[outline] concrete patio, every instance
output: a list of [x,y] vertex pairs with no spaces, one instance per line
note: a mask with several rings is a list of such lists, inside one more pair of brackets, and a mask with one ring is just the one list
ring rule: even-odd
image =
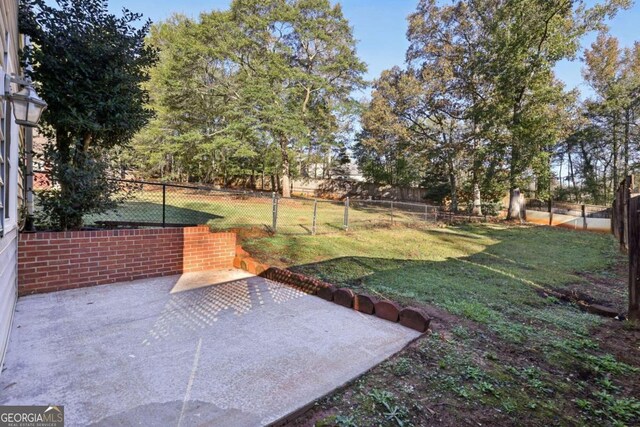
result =
[[338,306],[281,284],[234,270],[223,272],[194,274],[151,279],[23,297],[19,299],[4,369],[0,377],[0,405],[56,404],[65,406],[66,425],[258,426],[274,422],[342,385],[398,351],[420,334],[405,327]]

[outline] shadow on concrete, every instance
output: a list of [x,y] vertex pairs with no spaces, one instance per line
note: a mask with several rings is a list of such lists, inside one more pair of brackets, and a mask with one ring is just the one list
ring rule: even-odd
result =
[[193,289],[171,294],[167,302],[149,332],[149,337],[143,340],[142,344],[151,345],[154,341],[177,336],[214,326],[218,321],[226,319],[245,315],[251,311],[264,306],[277,305],[306,296],[304,292],[282,284],[254,276],[254,277]]

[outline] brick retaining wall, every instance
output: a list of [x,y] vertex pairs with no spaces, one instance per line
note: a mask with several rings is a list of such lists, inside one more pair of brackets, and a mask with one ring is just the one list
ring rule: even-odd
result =
[[181,228],[116,230],[26,233],[20,234],[18,256],[18,282],[20,295],[55,291],[153,277],[231,267],[235,255],[236,233],[213,233],[205,226]]

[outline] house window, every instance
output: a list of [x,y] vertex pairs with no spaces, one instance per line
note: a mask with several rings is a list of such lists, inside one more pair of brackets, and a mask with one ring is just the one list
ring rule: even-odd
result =
[[[5,189],[4,208],[4,215],[5,219],[9,219],[11,208],[10,204],[11,182],[11,170],[12,166],[11,149],[11,102],[7,99],[5,103],[4,116],[5,120],[3,129],[5,146],[5,154],[4,158],[5,164],[5,174],[4,185]],[[9,55],[10,37],[9,33],[5,31],[4,63],[7,71],[11,69],[10,59]]]
[[[5,151],[5,176],[4,183],[5,191],[4,209],[5,219],[8,219],[10,215],[11,203],[10,195],[11,183],[11,170],[12,166],[11,149],[11,114],[12,114],[10,102],[6,102],[5,107],[4,139]],[[5,119],[9,117],[9,120]]]
[[6,213],[5,202],[7,193],[8,193],[5,181],[6,173],[6,165],[5,161],[7,152],[6,147],[5,133],[6,131],[6,103],[4,103],[0,108],[0,237],[4,236],[4,221]]
[[[11,151],[10,124],[10,120],[5,120],[5,138],[4,136],[5,144],[5,180],[4,178],[5,194],[4,209],[5,219],[8,219],[10,215],[11,203],[10,196],[11,190],[11,176],[12,160],[10,155]],[[11,113],[10,108],[10,104],[7,104],[5,112],[9,118]]]

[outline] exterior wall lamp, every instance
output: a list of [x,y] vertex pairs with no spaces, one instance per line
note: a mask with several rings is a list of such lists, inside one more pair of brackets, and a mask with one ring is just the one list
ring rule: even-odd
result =
[[[38,125],[42,112],[47,108],[47,103],[38,96],[30,81],[25,79],[9,75],[5,73],[4,94],[5,98],[11,101],[16,123],[26,127],[34,127]],[[16,83],[25,87],[16,93],[11,93],[11,83]]]
[[[27,212],[24,231],[35,231],[34,222],[33,181],[33,128],[37,126],[42,113],[47,108],[47,103],[38,96],[30,80],[7,73],[0,69],[0,82],[3,86],[0,90],[0,95],[6,103],[3,109],[8,123],[12,109],[15,119],[15,123],[25,128],[24,136],[25,148],[25,163],[26,171],[25,178],[26,182],[25,193]],[[6,149],[11,146],[10,142],[11,134],[8,126],[2,130],[4,140],[2,146]],[[4,212],[0,217],[0,238],[4,230]],[[11,88],[12,84],[18,84],[22,89],[14,93]],[[1,156],[8,157],[7,153],[0,153],[0,162],[6,161]],[[5,194],[10,189],[6,188],[1,193]],[[5,167],[0,168],[4,175]]]

